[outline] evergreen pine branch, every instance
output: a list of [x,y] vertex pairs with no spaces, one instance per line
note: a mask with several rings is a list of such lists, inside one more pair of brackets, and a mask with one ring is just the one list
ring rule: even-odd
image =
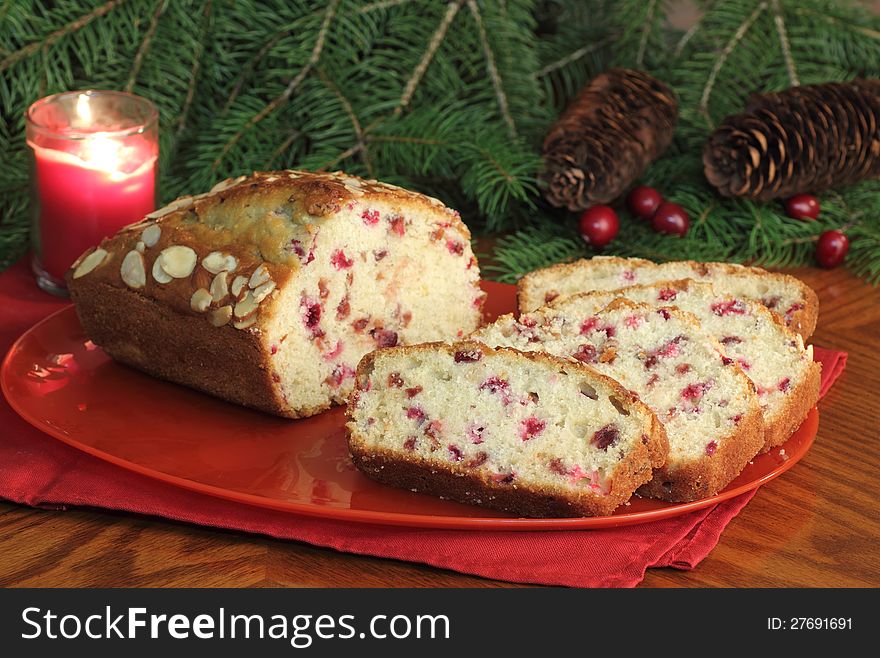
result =
[[618,43],[627,29],[620,21],[616,21],[617,15],[604,1],[582,2],[575,0],[557,0],[546,4],[546,14],[537,14],[540,38],[536,46],[538,61],[536,77],[552,113],[543,128],[545,132],[553,120],[588,81],[612,62]]
[[854,273],[865,278],[870,283],[874,285],[880,284],[880,233],[880,227],[866,223],[862,223],[848,231],[848,235],[851,242],[851,250],[847,257],[847,265]]
[[231,148],[235,146],[245,133],[259,123],[289,99],[309,73],[314,65],[319,61],[329,26],[340,0],[329,0],[323,21],[310,56],[306,63],[288,83],[283,92],[274,98],[258,112],[237,132],[225,143],[212,165],[212,170],[216,170],[221,164],[224,158]]
[[644,62],[645,54],[653,26],[653,21],[657,7],[658,0],[648,0],[646,12],[646,17],[641,30],[642,34],[639,41],[638,51],[635,60],[637,66],[644,67]]
[[508,107],[508,102],[495,61],[495,57],[490,44],[476,0],[468,0],[468,6],[476,23],[486,63],[486,68],[493,85],[501,115],[506,124],[511,137],[515,139],[517,135],[516,127]]
[[332,169],[340,162],[356,154],[360,154],[367,172],[371,178],[375,178],[375,172],[366,146],[365,135],[357,116],[351,104],[339,88],[327,76],[322,69],[318,67],[317,72],[321,80],[336,97],[342,106],[352,125],[357,142],[325,166],[319,168],[319,170]]
[[373,11],[391,8],[406,3],[412,2],[414,0],[378,0],[358,9],[358,13],[367,13]]
[[844,18],[830,14],[826,11],[818,11],[813,7],[796,7],[793,12],[800,15],[816,17],[823,21],[831,24],[838,28],[848,31],[855,32],[873,39],[880,39],[880,30],[871,28],[861,25],[854,21],[849,17]]
[[713,122],[709,112],[709,103],[719,73],[731,54],[763,12],[767,9],[767,2],[762,0],[740,25],[728,41],[713,65],[701,94],[699,104],[699,111],[705,118],[708,128],[713,128]]
[[[493,2],[483,1],[478,3],[486,36],[485,44],[478,33],[469,35],[474,39],[479,39],[482,51],[489,44],[497,77],[492,86],[475,97],[490,99],[492,93],[496,98],[495,106],[500,108],[498,101],[498,89],[502,92],[506,108],[517,135],[533,148],[541,142],[554,114],[547,106],[543,86],[533,74],[541,65],[539,53],[539,40],[535,33],[536,22],[530,2],[521,0],[514,1],[497,0]],[[468,86],[485,87],[485,77],[472,76],[465,79]]]
[[614,37],[612,36],[595,43],[589,44],[581,47],[559,59],[544,66],[536,72],[535,77],[540,78],[545,76],[559,69],[561,69],[579,60],[587,55],[603,48],[614,41]]
[[274,34],[247,63],[241,70],[237,76],[235,82],[223,108],[224,112],[228,111],[233,105],[238,97],[241,90],[247,79],[256,67],[260,64],[275,45],[283,38],[290,34],[290,29],[285,29]]
[[791,50],[781,6],[781,0],[771,0],[773,11],[775,24],[788,75],[790,86],[798,86],[800,84]]
[[514,283],[522,274],[557,263],[573,260],[584,255],[583,243],[572,233],[547,222],[524,229],[513,235],[499,239],[494,250],[493,259],[496,264],[482,267],[483,272],[496,275],[497,280],[506,283]]
[[178,137],[184,131],[194,99],[205,49],[205,41],[209,32],[208,28],[213,8],[213,0],[206,0],[203,5],[201,27],[201,37],[198,41],[192,57],[192,63],[189,75],[189,82],[183,104],[179,115],[177,119],[175,132]]
[[[673,33],[666,20],[669,4],[660,0],[334,0],[114,0],[8,0],[0,3],[0,156],[0,259],[21,253],[27,239],[28,176],[23,114],[29,104],[45,94],[78,88],[126,88],[153,100],[160,109],[161,197],[207,190],[220,177],[271,168],[338,168],[423,191],[459,209],[473,231],[518,231],[500,241],[498,269],[486,271],[509,280],[529,269],[594,253],[575,232],[576,216],[545,206],[537,183],[542,139],[558,112],[596,74],[612,65],[641,66],[672,85],[680,98],[680,117],[673,146],[641,178],[687,209],[692,219],[691,231],[682,239],[659,235],[621,210],[621,231],[606,252],[660,259],[693,258],[784,265],[812,263],[816,240],[823,230],[845,227],[852,243],[846,266],[873,282],[880,281],[880,182],[870,181],[823,195],[821,219],[806,224],[786,217],[780,202],[762,204],[719,197],[704,179],[700,155],[711,125],[743,108],[749,93],[861,76],[880,77],[880,20],[853,3],[828,0],[700,0],[701,19],[685,33]],[[468,1],[468,19],[455,20]]]
[[145,56],[149,50],[156,32],[160,18],[164,13],[168,6],[168,0],[157,0],[155,10],[152,16],[150,24],[134,58],[128,80],[125,86],[125,91],[130,92],[133,90]]
[[294,142],[301,137],[302,133],[298,130],[293,130],[279,145],[271,154],[268,161],[271,168],[283,168],[285,167],[275,165],[291,147]]
[[409,104],[418,85],[428,68],[436,52],[443,40],[451,24],[458,12],[464,0],[454,0],[448,4],[446,13],[432,36],[424,53],[405,84],[398,104],[394,111],[394,115],[398,115],[405,110]]
[[[5,0],[0,8],[0,25],[2,22],[6,17],[12,5],[13,0]],[[4,48],[0,47],[0,55],[5,55],[8,51]]]
[[666,15],[664,4],[657,0],[617,0],[609,4],[608,10],[612,23],[621,34],[615,43],[613,60],[616,65],[646,69],[665,65],[664,56],[668,50],[667,28],[665,19]]
[[30,56],[42,49],[50,48],[57,41],[84,28],[94,20],[107,15],[126,0],[109,0],[105,4],[101,5],[82,15],[75,20],[37,41],[32,42],[16,51],[9,54],[0,62],[0,73],[8,69],[21,60]]
[[[364,152],[365,145],[362,141],[351,146],[343,151],[331,160],[315,167],[315,171],[325,171],[337,169],[340,163],[356,155]],[[364,162],[367,162],[365,158]]]
[[714,2],[709,2],[704,9],[704,13],[697,18],[690,27],[689,29],[684,32],[676,43],[673,53],[673,57],[676,58],[680,57],[684,49],[690,41],[702,27],[706,11],[710,10]]

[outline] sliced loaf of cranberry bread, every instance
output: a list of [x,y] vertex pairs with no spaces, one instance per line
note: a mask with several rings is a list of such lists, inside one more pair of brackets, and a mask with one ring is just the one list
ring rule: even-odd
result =
[[299,171],[262,172],[221,183],[208,193],[180,199],[108,239],[76,261],[66,279],[85,333],[113,358],[161,378],[193,387],[231,401],[287,417],[304,417],[345,401],[353,388],[355,367],[362,356],[374,348],[457,337],[478,327],[484,296],[479,287],[479,270],[470,245],[470,234],[456,213],[437,200],[390,185],[337,173],[317,174]]
[[735,362],[722,356],[719,344],[704,332],[694,315],[672,308],[656,308],[619,298],[603,309],[585,314],[546,308],[524,316],[518,321],[508,314],[470,336],[493,347],[505,346],[527,351],[541,351],[583,362],[612,377],[636,394],[653,410],[666,429],[670,450],[667,462],[638,493],[671,501],[689,501],[713,495],[729,484],[764,445],[762,414],[754,386]]
[[777,317],[758,302],[717,293],[709,283],[685,280],[627,287],[616,291],[584,293],[559,298],[548,305],[555,311],[576,317],[589,317],[619,297],[656,306],[673,306],[696,315],[705,331],[719,341],[725,356],[735,361],[755,385],[764,416],[764,451],[784,443],[801,423],[818,399],[821,365],[813,361],[811,346],[805,348],[801,336],[785,327]]
[[560,296],[582,292],[617,289],[633,285],[688,278],[715,284],[717,290],[739,297],[752,299],[760,302],[782,318],[786,325],[807,339],[813,333],[818,315],[818,299],[814,291],[800,280],[789,275],[768,272],[760,268],[727,263],[703,263],[691,261],[681,261],[658,264],[642,259],[598,256],[570,263],[552,266],[526,274],[518,283],[518,303],[520,312],[532,311]]
[[367,476],[387,484],[528,516],[576,516],[609,514],[652,476],[652,468],[664,463],[668,449],[664,430],[650,409],[613,380],[581,364],[539,353],[528,354],[508,349],[495,350],[478,343],[466,341],[452,344],[438,343],[378,350],[366,356],[357,367],[357,386],[348,405],[349,446],[353,461]]

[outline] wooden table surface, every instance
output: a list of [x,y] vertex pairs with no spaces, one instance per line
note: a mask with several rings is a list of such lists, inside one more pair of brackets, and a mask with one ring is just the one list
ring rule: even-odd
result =
[[[880,395],[880,292],[842,270],[828,271],[806,268],[792,271],[816,289],[822,306],[814,343],[849,352],[848,370],[821,404],[818,439],[808,454],[790,471],[761,488],[743,511],[728,525],[714,551],[690,573],[669,569],[650,569],[642,585],[651,587],[756,586],[880,586]],[[122,514],[90,510],[46,511],[0,502],[0,586],[367,586],[490,587],[508,584],[397,561],[354,556],[300,544]]]

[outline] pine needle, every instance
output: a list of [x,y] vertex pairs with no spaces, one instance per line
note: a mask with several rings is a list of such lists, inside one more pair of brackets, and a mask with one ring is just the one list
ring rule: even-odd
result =
[[168,4],[168,0],[158,0],[149,27],[135,56],[125,88],[126,92],[131,92],[134,88],[138,74],[142,66],[143,60],[149,49],[158,27],[159,20],[167,8]]
[[222,162],[224,157],[229,151],[244,135],[248,131],[287,101],[296,90],[320,58],[323,49],[328,28],[340,0],[330,0],[325,13],[324,19],[309,60],[289,82],[283,92],[268,103],[257,113],[253,116],[241,130],[233,135],[223,147],[219,155],[212,165],[212,169],[216,170]]
[[59,40],[86,27],[94,20],[107,15],[126,0],[110,0],[104,4],[95,8],[45,37],[39,41],[35,41],[20,49],[10,54],[0,61],[0,72],[4,71],[20,61],[43,49],[50,47]]
[[880,77],[880,18],[850,0],[700,0],[701,18],[687,31],[674,30],[667,19],[672,3],[659,0],[244,0],[220,3],[210,0],[4,0],[0,6],[0,263],[9,263],[26,251],[29,229],[28,156],[23,115],[30,104],[47,93],[86,88],[133,89],[160,108],[161,199],[207,190],[220,177],[273,168],[337,168],[423,191],[460,210],[473,232],[502,232],[492,268],[484,273],[510,282],[527,270],[596,253],[576,234],[577,215],[551,208],[543,200],[539,181],[542,141],[556,116],[589,80],[609,66],[640,66],[673,86],[681,102],[674,144],[641,178],[689,211],[692,229],[681,239],[658,234],[620,209],[621,232],[605,253],[663,259],[712,259],[782,266],[812,264],[817,239],[823,230],[844,228],[852,243],[845,266],[872,283],[880,283],[880,181],[868,181],[821,195],[822,215],[813,223],[788,219],[780,202],[760,203],[720,197],[705,181],[701,154],[712,126],[724,116],[742,111],[750,93],[856,77]]

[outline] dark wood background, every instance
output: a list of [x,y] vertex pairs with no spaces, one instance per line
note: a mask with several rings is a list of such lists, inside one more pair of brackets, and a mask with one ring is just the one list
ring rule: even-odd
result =
[[[815,445],[799,464],[762,488],[722,534],[719,544],[697,568],[689,572],[666,569],[649,570],[643,586],[668,587],[731,586],[880,586],[880,396],[880,289],[871,287],[841,269],[830,271],[806,268],[792,272],[817,289],[822,307],[813,343],[847,351],[850,356],[846,373],[820,405],[820,427]],[[397,561],[354,556],[300,544],[97,510],[44,511],[0,502],[0,586],[504,586],[508,584]]]

